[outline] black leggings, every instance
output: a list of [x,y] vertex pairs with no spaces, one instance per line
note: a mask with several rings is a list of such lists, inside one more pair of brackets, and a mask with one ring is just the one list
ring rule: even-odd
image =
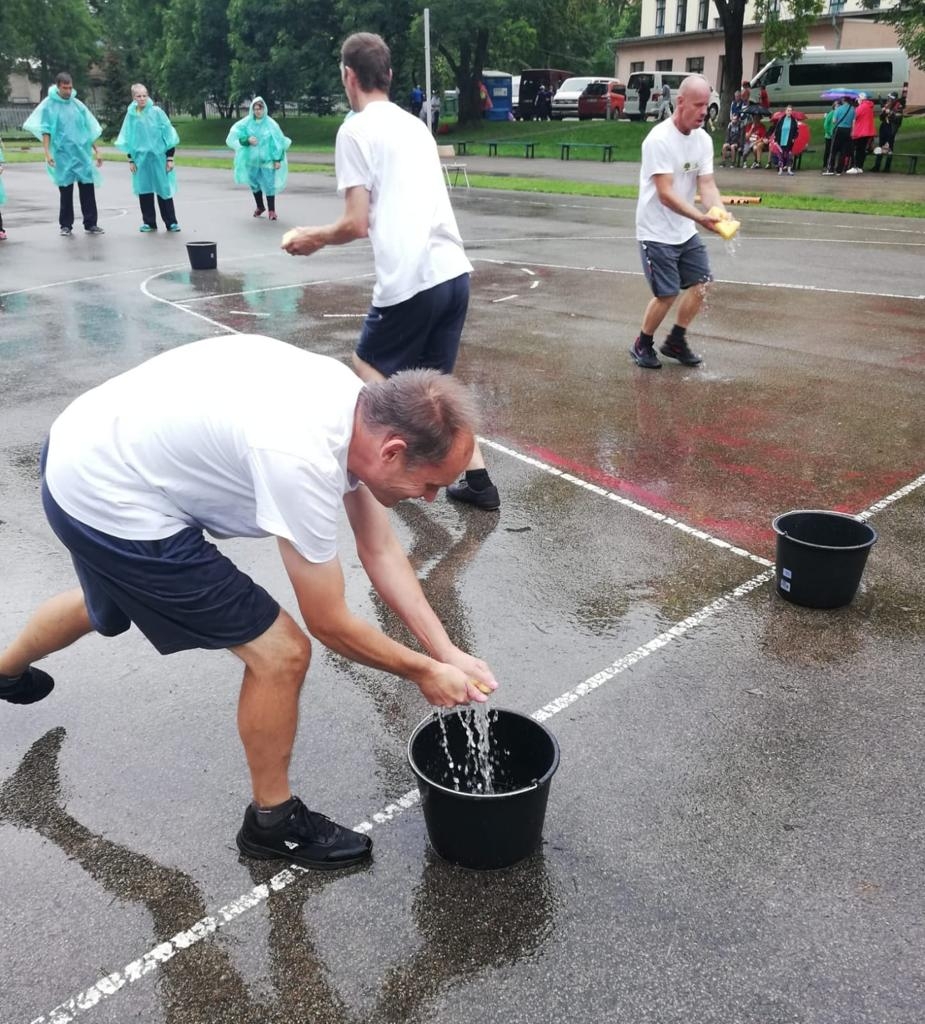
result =
[[[138,196],[144,224],[154,228],[158,227],[155,210],[155,193],[146,193]],[[176,217],[174,203],[172,198],[163,198],[157,194],[157,204],[166,227],[176,223]]]
[[[98,216],[93,183],[78,183],[78,188],[81,212],[85,229],[89,229],[97,225]],[[59,186],[60,199],[59,218],[59,225],[63,227],[72,228],[74,223],[73,184],[65,186]]]
[[[264,211],[264,196],[262,192],[258,190],[253,192],[254,197],[257,209],[262,212]],[[271,212],[275,211],[275,195],[266,194],[266,207]]]

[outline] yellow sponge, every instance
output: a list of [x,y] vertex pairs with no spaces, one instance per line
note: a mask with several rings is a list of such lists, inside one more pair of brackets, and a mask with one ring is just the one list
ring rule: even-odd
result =
[[718,221],[715,227],[716,232],[720,234],[725,240],[729,240],[737,233],[741,226],[740,222],[732,218],[728,212],[717,206],[714,206],[708,211],[708,215]]

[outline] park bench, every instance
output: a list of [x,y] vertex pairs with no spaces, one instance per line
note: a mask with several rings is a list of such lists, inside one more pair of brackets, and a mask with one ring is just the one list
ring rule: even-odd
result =
[[607,144],[583,142],[561,142],[560,160],[570,160],[570,150],[582,148],[601,150],[603,162],[612,162],[614,145],[612,144]]
[[467,147],[471,144],[475,144],[476,140],[468,139],[470,140],[460,140],[455,143],[456,155],[461,156],[467,155]]
[[804,154],[814,154],[819,151],[813,147],[807,147],[794,157],[793,162],[793,168],[796,172],[801,169],[801,165]]
[[[921,157],[925,158],[925,154],[909,153],[892,153],[892,161],[903,160],[907,161],[907,174],[916,174],[918,159]],[[887,160],[886,155],[883,160]]]
[[486,140],[488,148],[488,156],[498,156],[498,146],[511,146],[524,148],[524,158],[533,158],[535,154],[535,142],[523,140]]

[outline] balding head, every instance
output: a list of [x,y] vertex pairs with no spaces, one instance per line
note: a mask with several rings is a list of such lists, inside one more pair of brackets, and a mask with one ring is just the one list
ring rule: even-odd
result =
[[712,90],[710,84],[702,75],[692,74],[683,79],[677,93],[677,108],[673,116],[676,127],[684,134],[689,134],[692,130],[702,127],[707,115]]

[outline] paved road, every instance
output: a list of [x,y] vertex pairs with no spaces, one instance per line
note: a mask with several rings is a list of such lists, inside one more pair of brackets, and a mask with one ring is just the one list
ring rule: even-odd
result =
[[[248,789],[233,719],[238,671],[232,658],[199,652],[159,659],[134,632],[111,642],[94,637],[47,661],[59,684],[51,698],[31,708],[0,707],[0,825],[3,974],[0,1015],[5,1022],[383,1022],[696,1022],[700,1024],[918,1024],[925,998],[922,829],[925,451],[921,262],[925,236],[920,222],[749,209],[737,247],[708,240],[718,280],[692,341],[706,356],[701,370],[638,371],[626,353],[647,296],[633,240],[633,202],[477,192],[453,196],[476,271],[460,371],[484,406],[486,449],[505,502],[499,517],[452,505],[408,503],[395,517],[427,591],[457,640],[489,658],[503,684],[495,703],[544,717],[562,745],[540,853],[516,867],[482,875],[451,868],[431,854],[404,748],[426,708],[412,686],[318,652],[306,690],[294,774],[304,799],[349,824],[370,823],[376,858],[367,870],[322,878],[238,860],[233,841]],[[7,168],[9,240],[0,251],[0,635],[11,633],[36,601],[73,581],[71,566],[38,513],[36,457],[49,422],[77,392],[163,349],[213,333],[255,329],[340,358],[347,358],[372,285],[367,244],[294,260],[277,249],[286,226],[330,220],[341,208],[328,175],[293,175],[276,226],[250,218],[250,198],[221,171],[186,170],[177,203],[184,234],[140,236],[127,175],[107,167],[101,238],[56,236],[53,192],[39,167]],[[768,581],[773,515],[797,506],[868,510],[879,535],[854,604],[832,613],[801,609],[781,601]],[[222,545],[294,611],[272,543]],[[344,545],[350,605],[390,629],[396,629]],[[218,272],[191,274],[182,242],[218,240]]]

